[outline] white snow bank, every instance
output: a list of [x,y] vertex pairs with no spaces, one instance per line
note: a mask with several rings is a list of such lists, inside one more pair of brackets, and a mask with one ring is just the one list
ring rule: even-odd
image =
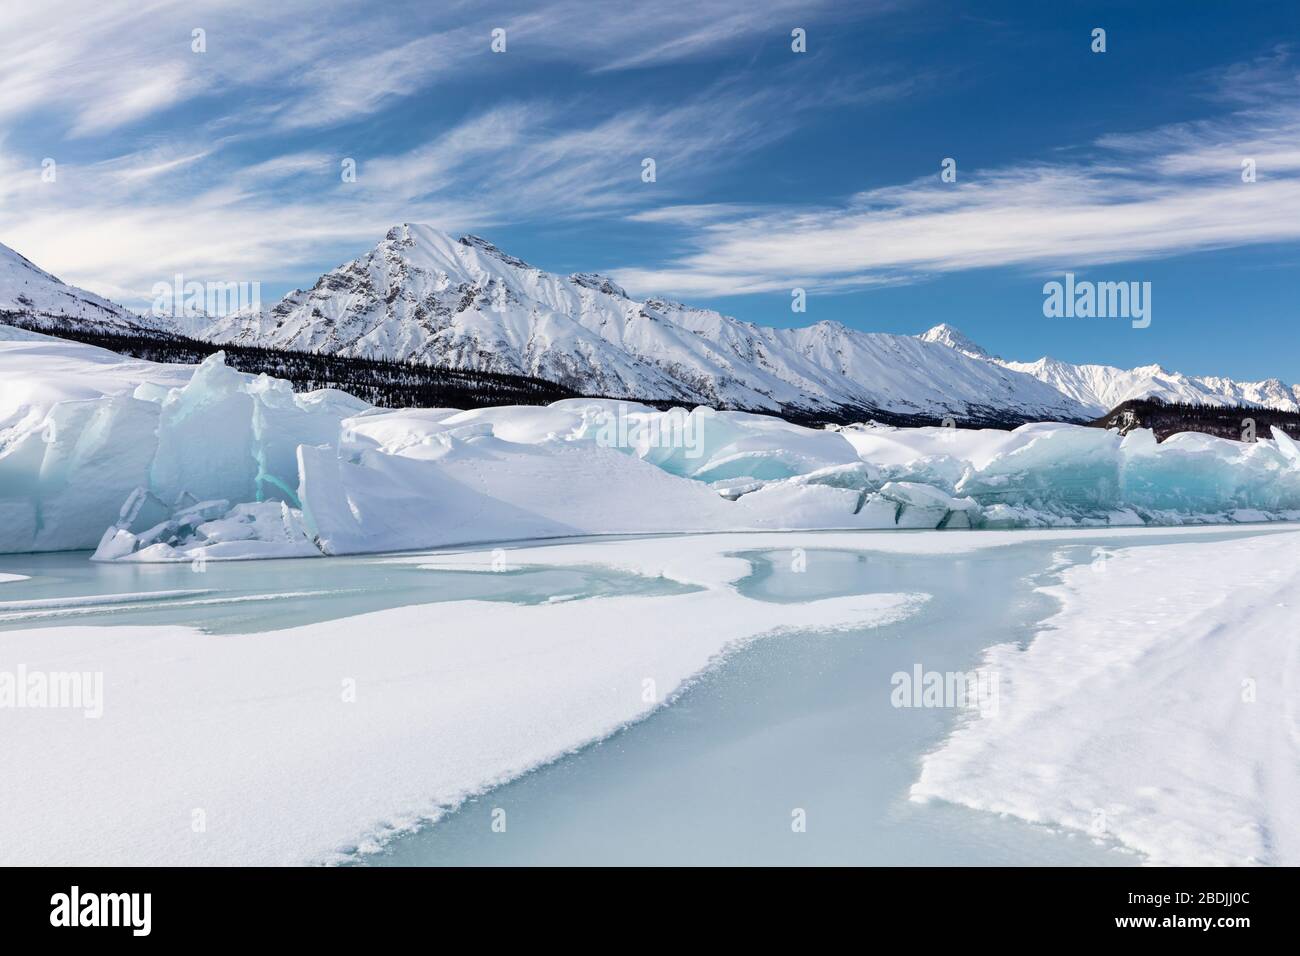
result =
[[134,359],[103,349],[7,326],[0,326],[0,435],[30,415],[42,418],[58,402],[97,399],[107,395],[130,396],[142,382],[149,382],[163,389],[181,387],[188,382],[195,367],[182,365],[167,365]]
[[[9,710],[0,724],[0,747],[9,766],[22,768],[21,786],[0,786],[0,864],[293,864],[334,859],[359,840],[363,848],[481,791],[641,718],[726,650],[765,633],[878,625],[908,613],[920,596],[864,595],[787,606],[750,600],[720,582],[745,573],[746,562],[721,557],[712,541],[679,543],[671,571],[682,580],[715,582],[705,590],[661,596],[572,599],[534,606],[469,601],[395,609],[263,634],[208,636],[185,627],[68,627],[0,633],[0,669],[103,672],[102,718],[86,719],[80,710]],[[635,560],[633,550],[622,547],[618,561]]]
[[1221,543],[1182,543],[1111,552],[1105,560],[1066,569],[1061,586],[1044,589],[1064,604],[1025,650],[1010,643],[990,648],[981,667],[999,676],[1000,705],[995,715],[975,716],[924,762],[914,799],[938,798],[981,809],[1089,832],[1139,850],[1151,863],[1177,865],[1300,864],[1300,653],[1296,642],[1300,533]]
[[421,548],[435,544],[600,533],[722,529],[729,505],[703,484],[679,479],[615,450],[559,443],[542,446],[509,443],[481,431],[438,432],[434,445],[421,444],[419,457],[362,449],[341,459],[330,449],[304,447],[300,450],[301,492],[304,522],[326,554]]

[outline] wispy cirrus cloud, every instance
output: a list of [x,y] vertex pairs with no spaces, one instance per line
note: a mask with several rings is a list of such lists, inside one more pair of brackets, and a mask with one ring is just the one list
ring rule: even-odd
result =
[[[1300,82],[1283,60],[1270,59],[1272,69],[1232,70],[1237,110],[1220,118],[1101,138],[1083,150],[1088,158],[1041,162],[994,169],[961,169],[958,183],[943,183],[937,174],[900,186],[865,191],[834,207],[753,209],[730,205],[673,206],[637,213],[634,219],[693,226],[687,241],[695,249],[665,266],[620,269],[615,276],[631,290],[722,296],[802,287],[843,290],[955,271],[1010,266],[1056,269],[1300,239]],[[1253,161],[1255,182],[1242,181],[1244,160]],[[1246,82],[1263,83],[1268,93],[1252,97]]]
[[[683,5],[634,4],[613,15],[596,0],[449,2],[435,4],[406,0],[380,5],[364,0],[278,0],[273,5],[256,0],[192,3],[181,0],[60,0],[57,14],[39,3],[7,6],[0,35],[0,122],[40,112],[72,137],[90,137],[126,127],[184,103],[220,93],[249,95],[240,116],[282,128],[324,127],[363,117],[454,74],[457,78],[503,68],[489,47],[492,29],[505,28],[512,61],[572,64],[591,71],[614,71],[723,55],[749,41],[783,42],[791,25],[852,19],[888,12],[904,0],[880,0],[847,8],[829,1],[757,0],[740,8],[727,0],[705,0]],[[203,52],[195,52],[194,30],[203,30]]]
[[[788,42],[789,27],[889,11],[891,2],[844,7],[773,0],[740,8],[720,0],[631,8],[593,28],[591,2],[398,4],[376,9],[359,1],[266,3],[65,2],[73,13],[61,27],[29,10],[0,39],[0,125],[40,116],[44,137],[37,151],[0,131],[0,238],[68,279],[137,302],[162,272],[297,283],[373,241],[394,221],[428,221],[453,231],[579,217],[611,217],[673,232],[675,255],[617,272],[629,289],[691,296],[740,294],[792,287],[849,290],[971,268],[1077,266],[1300,238],[1300,86],[1288,49],[1220,72],[1214,95],[1224,112],[1217,118],[1108,136],[1013,166],[961,169],[959,183],[940,183],[937,176],[860,193],[834,205],[784,206],[730,188],[727,202],[709,201],[709,182],[829,107],[906,99],[933,79],[925,71],[872,73],[820,68],[817,52],[751,73],[733,60],[726,75],[664,102],[653,85],[601,95],[612,75]],[[473,98],[476,77],[497,77],[489,96],[427,123],[400,104],[445,80]],[[588,80],[563,94],[538,92],[535,76],[561,62]],[[58,182],[39,178],[40,157],[60,155]],[[489,52],[490,30],[508,29],[508,55]],[[1240,161],[1254,158],[1259,181],[1240,182]],[[639,180],[644,157],[657,161],[657,183]],[[206,29],[206,53],[191,52],[191,30]],[[340,162],[356,162],[356,182],[342,181]]]
[[[724,86],[709,89],[664,111],[637,106],[601,116],[550,99],[506,103],[472,116],[412,148],[383,155],[350,157],[313,148],[284,153],[248,164],[225,154],[234,147],[222,140],[198,150],[189,141],[134,151],[97,162],[59,164],[57,182],[43,182],[34,170],[5,176],[21,164],[0,150],[0,175],[15,191],[0,212],[0,238],[66,279],[133,304],[145,300],[153,283],[177,270],[196,276],[299,282],[304,264],[354,254],[398,221],[427,221],[449,230],[631,210],[684,192],[690,183],[791,129],[762,122],[773,103],[788,95],[779,90],[762,93]],[[649,155],[659,164],[660,183],[641,182],[641,160]],[[344,181],[340,168],[345,158],[356,162],[356,180]]]
[[[134,304],[143,300],[161,272],[295,282],[376,240],[392,222],[424,219],[448,229],[633,211],[653,203],[686,198],[689,187],[798,126],[768,121],[774,112],[810,95],[774,75],[715,83],[663,106],[649,87],[643,95],[601,95],[605,79],[581,83],[563,95],[543,95],[533,78],[541,70],[588,77],[727,55],[750,43],[788,45],[790,27],[877,14],[898,5],[886,0],[843,9],[832,3],[765,0],[740,9],[722,0],[628,7],[615,16],[591,0],[371,4],[362,0],[185,3],[168,0],[61,0],[58,18],[34,5],[6,12],[0,55],[0,239],[68,279]],[[439,82],[472,84],[480,76],[492,93],[469,109],[438,103]],[[403,101],[417,93],[440,108],[432,119],[401,112]],[[852,96],[853,78],[835,77],[817,97]],[[659,183],[640,182],[641,160],[649,155],[659,164]],[[491,30],[507,29],[508,54],[490,52]],[[50,182],[40,175],[44,156],[57,159],[57,177]],[[901,96],[903,88],[877,84],[870,96]],[[344,159],[357,164],[355,183],[339,176]]]

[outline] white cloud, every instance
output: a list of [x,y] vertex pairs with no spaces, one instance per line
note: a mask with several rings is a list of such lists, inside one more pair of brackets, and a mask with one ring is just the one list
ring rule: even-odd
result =
[[[209,5],[175,0],[60,0],[57,11],[41,4],[8,4],[0,40],[0,122],[39,112],[75,139],[105,134],[205,95],[238,91],[250,98],[240,115],[245,122],[269,121],[277,128],[324,127],[364,117],[447,76],[540,62],[567,63],[597,72],[726,55],[747,41],[767,37],[786,43],[791,23],[832,22],[889,10],[902,0],[882,0],[846,8],[827,1],[761,0],[738,10],[732,0],[703,0],[682,4],[634,4],[613,15],[601,0],[552,0],[548,2],[401,2],[377,5],[371,0],[229,0]],[[508,60],[489,53],[490,30],[499,26],[508,30]],[[206,52],[192,51],[192,31],[205,30]]]
[[[1062,161],[986,170],[961,170],[959,183],[942,183],[935,174],[905,185],[864,192],[837,208],[774,208],[757,214],[729,206],[670,207],[638,214],[640,220],[674,222],[697,227],[689,242],[697,249],[663,267],[628,268],[615,274],[629,289],[693,295],[727,295],[803,286],[839,290],[945,272],[1002,266],[1058,269],[1300,239],[1300,85],[1279,103],[1275,85],[1269,107],[1250,109],[1219,119],[1100,139],[1089,161]],[[1256,159],[1257,182],[1242,182],[1241,162],[1246,156]]]
[[[594,17],[592,2],[553,0],[545,5],[460,3],[235,2],[199,7],[177,2],[64,0],[58,21],[36,5],[9,14],[0,41],[0,123],[36,120],[55,128],[49,150],[61,156],[58,131],[73,138],[55,184],[39,180],[39,153],[17,156],[0,129],[0,239],[69,280],[130,301],[144,299],[152,283],[176,270],[202,278],[300,282],[371,244],[395,221],[428,221],[450,230],[598,214],[685,233],[686,255],[617,273],[629,289],[689,297],[804,287],[843,290],[989,266],[1069,267],[1300,238],[1300,89],[1286,50],[1221,74],[1218,101],[1237,112],[1219,119],[1106,137],[1088,146],[1088,160],[1057,160],[996,169],[962,169],[959,184],[942,184],[935,176],[854,196],[832,208],[778,208],[755,201],[701,203],[699,188],[726,165],[790,132],[812,106],[903,97],[927,77],[810,76],[817,57],[792,58],[802,77],[742,74],[666,106],[652,96],[610,108],[597,80],[584,97],[543,98],[533,77],[557,60],[600,75],[787,42],[791,25],[807,26],[815,49],[818,23],[887,10],[889,2],[847,6],[774,0],[741,8],[724,0],[636,5],[617,17]],[[520,69],[518,100],[492,100],[415,144],[373,149],[367,128],[311,132],[369,116],[449,75]],[[181,105],[214,109],[199,124],[191,114],[137,137],[131,125]],[[507,27],[510,53],[488,53],[490,29]],[[191,53],[190,32],[207,29],[208,52]],[[641,183],[642,158],[656,159],[658,182]],[[1240,161],[1256,160],[1258,182],[1240,182]],[[339,180],[344,157],[357,160],[357,183]]]
[[[14,173],[10,201],[0,208],[0,240],[67,280],[131,304],[146,302],[152,285],[178,271],[198,279],[300,283],[316,278],[310,270],[332,266],[372,245],[397,221],[426,221],[448,230],[485,229],[496,223],[580,216],[628,209],[680,194],[688,185],[735,158],[737,143],[755,146],[787,131],[785,125],[764,129],[762,119],[774,95],[716,87],[666,110],[630,108],[602,117],[568,105],[541,101],[504,104],[471,117],[412,149],[380,157],[357,157],[357,182],[341,181],[341,156],[314,149],[289,152],[247,164],[233,154],[247,144],[240,135],[212,141],[205,151],[185,142],[135,151],[93,163],[61,163],[56,183],[41,182],[38,167]],[[647,154],[658,159],[661,182],[641,183],[641,158]],[[12,158],[0,152],[0,183],[11,183],[4,170],[20,168]]]
[[436,77],[471,55],[471,38],[464,30],[447,34],[433,33],[367,54],[339,57],[331,55],[309,65],[289,82],[298,95],[279,116],[280,125],[287,127],[314,127],[331,125],[374,112],[393,98],[409,95],[427,85]]
[[[379,6],[367,0],[243,0],[198,4],[172,0],[61,0],[57,16],[36,3],[6,9],[0,61],[0,239],[66,279],[137,304],[160,277],[179,270],[200,278],[306,282],[316,268],[361,251],[395,221],[426,220],[448,229],[610,213],[625,215],[654,204],[679,202],[720,167],[790,131],[794,124],[768,122],[778,106],[801,94],[779,77],[750,77],[662,107],[652,94],[611,106],[597,79],[582,96],[546,97],[534,78],[562,64],[581,74],[724,56],[753,43],[787,43],[792,21],[807,27],[890,8],[886,0],[846,9],[828,1],[763,0],[740,9],[727,0],[635,5],[614,16],[597,0],[395,2]],[[412,146],[403,134],[429,126],[388,123],[377,137],[361,122],[452,76],[459,82],[487,73],[519,77],[515,102],[489,100]],[[496,25],[508,29],[508,54],[489,52],[490,32]],[[642,184],[640,161],[648,155],[658,162],[659,182]],[[47,154],[59,160],[56,182],[42,182],[39,163]],[[341,182],[340,162],[355,159],[357,182]],[[195,29],[204,30],[205,52],[190,48]]]
[[729,218],[733,218],[762,212],[763,207],[755,204],[727,203],[698,203],[661,206],[637,212],[628,216],[628,220],[634,222],[688,226],[696,226],[705,225]]

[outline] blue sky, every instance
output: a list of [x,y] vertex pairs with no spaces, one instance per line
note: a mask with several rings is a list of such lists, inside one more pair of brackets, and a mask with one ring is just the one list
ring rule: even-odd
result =
[[[501,3],[301,3],[58,2],[9,10],[0,49],[0,239],[65,279],[135,306],[146,305],[152,285],[182,272],[187,280],[260,281],[265,302],[371,247],[393,222],[423,221],[455,233],[473,231],[546,270],[609,272],[636,294],[662,294],[762,323],[788,325],[831,319],[866,330],[914,333],[946,321],[1002,356],[1132,365],[1156,362],[1189,373],[1300,381],[1300,4],[860,1],[856,3],[672,1],[632,6],[611,18],[609,4],[559,0]],[[1043,318],[1041,285],[1068,270],[1083,278],[1152,282],[1152,326],[1135,330],[1124,320]],[[808,289],[807,313],[790,312],[790,288]],[[790,30],[806,29],[808,53],[792,53]],[[939,181],[944,157],[957,160],[957,183]],[[1090,51],[1093,28],[1106,29],[1107,52]],[[641,182],[642,158],[656,159],[656,182]],[[1242,183],[1240,162],[1254,158],[1258,181]],[[506,30],[506,52],[490,51],[492,29]],[[341,181],[343,159],[356,160],[356,182]],[[44,158],[57,162],[54,182],[40,179]],[[193,51],[193,29],[205,30],[206,50]]]

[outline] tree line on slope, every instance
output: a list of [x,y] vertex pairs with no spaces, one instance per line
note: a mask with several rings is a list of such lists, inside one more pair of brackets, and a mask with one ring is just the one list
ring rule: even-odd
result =
[[1292,437],[1300,437],[1300,413],[1250,406],[1219,406],[1169,402],[1151,398],[1125,401],[1091,424],[1102,428],[1117,428],[1124,434],[1135,428],[1150,428],[1161,442],[1174,433],[1193,431],[1237,441],[1247,441],[1271,437],[1270,427],[1277,427]]
[[[289,381],[296,391],[338,388],[379,407],[450,407],[467,409],[505,405],[540,405],[584,395],[561,383],[530,376],[448,368],[418,362],[344,356],[234,344],[218,344],[178,335],[147,332],[130,333],[71,323],[51,324],[8,313],[0,316],[6,324],[89,344],[132,357],[163,363],[196,364],[217,351],[224,351],[227,365],[245,373],[269,375]],[[1135,427],[1151,428],[1160,441],[1181,431],[1196,431],[1236,440],[1249,440],[1248,421],[1260,437],[1269,437],[1269,426],[1279,426],[1292,436],[1300,436],[1300,414],[1253,407],[1195,405],[1150,399],[1127,401],[1088,425],[1127,431]],[[1015,428],[1029,420],[990,406],[968,408],[964,415],[938,420],[932,416],[898,413],[867,407],[842,407],[834,410],[791,407],[780,412],[785,419],[811,428],[874,421],[884,425],[916,427],[952,424],[962,428]],[[665,408],[684,403],[624,396],[584,396],[613,398]],[[737,409],[775,415],[770,409]]]
[[224,352],[227,365],[242,372],[267,375],[288,380],[296,392],[327,388],[342,389],[376,406],[392,408],[411,407],[443,407],[470,408],[514,404],[540,405],[578,396],[576,392],[560,384],[529,376],[442,368],[420,363],[283,350],[238,344],[218,344],[176,335],[133,334],[64,326],[56,330],[8,318],[10,324],[103,348],[127,356],[161,363],[196,364],[218,351]]

